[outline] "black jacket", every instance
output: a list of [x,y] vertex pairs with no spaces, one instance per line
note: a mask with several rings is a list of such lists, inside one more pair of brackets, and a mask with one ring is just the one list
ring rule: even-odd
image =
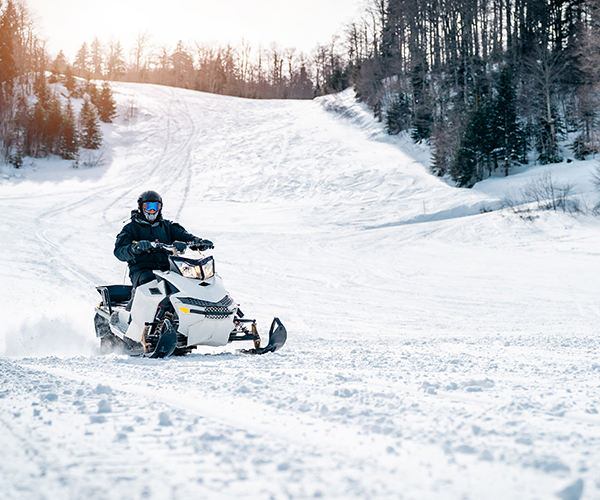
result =
[[120,260],[128,263],[131,274],[145,270],[169,270],[168,256],[162,252],[155,252],[136,255],[131,250],[134,242],[145,240],[153,242],[159,242],[167,244],[171,244],[176,241],[189,242],[193,240],[195,236],[187,232],[182,226],[177,223],[163,219],[161,215],[155,222],[151,223],[145,220],[139,211],[132,211],[131,221],[123,227],[122,231],[117,235],[114,252],[115,256]]

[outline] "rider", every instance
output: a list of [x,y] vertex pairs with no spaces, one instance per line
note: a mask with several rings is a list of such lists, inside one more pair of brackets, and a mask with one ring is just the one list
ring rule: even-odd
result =
[[165,271],[169,269],[169,261],[167,256],[164,252],[154,248],[151,242],[158,242],[174,246],[180,252],[184,251],[188,244],[195,245],[200,251],[214,248],[211,241],[201,239],[189,233],[179,224],[162,218],[162,198],[156,191],[146,191],[138,197],[138,210],[133,210],[131,214],[131,221],[123,227],[116,239],[114,255],[120,260],[128,263],[131,281],[134,289],[139,286],[155,279],[153,271],[158,270]]

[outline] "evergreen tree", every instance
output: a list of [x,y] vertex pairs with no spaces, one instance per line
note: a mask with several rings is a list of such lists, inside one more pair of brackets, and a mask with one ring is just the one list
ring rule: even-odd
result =
[[102,88],[95,104],[96,104],[101,122],[112,123],[113,118],[115,118],[117,114],[117,109],[110,85],[107,81],[103,81]]
[[558,134],[562,132],[562,123],[558,116],[556,109],[552,106],[549,120],[546,113],[537,116],[536,127],[535,141],[538,154],[538,161],[543,164],[552,163],[558,163],[562,161],[562,156],[559,149],[557,138]]
[[88,149],[99,149],[102,143],[102,136],[96,107],[86,98],[81,109],[79,118],[80,128],[80,141],[81,147]]
[[58,153],[60,144],[61,133],[63,125],[63,115],[60,102],[57,96],[53,94],[48,101],[46,117],[45,138],[45,146],[44,148],[47,153]]
[[475,108],[471,113],[467,122],[455,160],[450,169],[451,177],[462,187],[469,187],[483,179],[486,166],[491,173],[491,155],[494,149],[494,143],[491,128],[491,118],[493,118],[491,107],[487,99],[479,98]]
[[33,108],[28,125],[26,134],[28,147],[26,151],[26,154],[33,157],[39,157],[43,156],[45,152],[44,147],[46,143],[46,134],[47,112],[41,100],[38,100],[35,104]]
[[85,88],[85,91],[88,95],[91,102],[93,104],[97,107],[98,107],[98,103],[99,95],[97,87],[95,83],[91,81],[87,81]]
[[518,123],[517,116],[517,107],[516,94],[511,69],[507,64],[502,70],[496,87],[497,95],[494,107],[493,127],[492,134],[495,144],[493,145],[495,153],[503,166],[505,175],[509,175],[509,170],[512,164],[519,161],[522,157],[524,148],[523,133]]
[[76,55],[75,61],[73,65],[77,75],[83,78],[89,78],[90,74],[89,54],[88,50],[87,43],[84,42],[80,48]]
[[427,139],[431,136],[431,132],[433,123],[433,119],[431,107],[431,99],[429,95],[429,90],[427,85],[426,74],[427,68],[424,63],[420,62],[413,68],[411,79],[413,94],[413,130],[411,136],[415,142],[420,142]]
[[51,72],[55,75],[60,75],[65,73],[68,64],[65,56],[61,49],[56,57],[53,62],[51,66]]
[[69,100],[65,108],[62,125],[60,140],[59,154],[64,159],[72,160],[77,158],[79,150],[79,140],[73,109],[70,100]]
[[65,81],[64,83],[65,87],[69,93],[69,96],[73,97],[78,96],[77,87],[77,83],[73,75],[72,69],[71,65],[67,65],[65,69]]
[[389,107],[385,115],[386,131],[391,135],[396,135],[410,127],[410,109],[407,97],[402,93],[397,93],[395,98]]
[[30,109],[26,97],[22,95],[18,98],[14,121],[17,150],[20,150],[22,157],[28,149],[27,142],[28,142],[27,131],[30,119]]

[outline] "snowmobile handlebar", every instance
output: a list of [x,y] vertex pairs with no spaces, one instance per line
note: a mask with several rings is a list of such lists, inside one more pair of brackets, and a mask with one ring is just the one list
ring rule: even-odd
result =
[[[175,244],[171,245],[159,242],[150,242],[151,247],[152,251],[160,251],[172,255],[176,255],[181,254],[185,252],[185,247],[182,251]],[[191,243],[187,244],[187,248],[193,250],[197,250],[201,252],[207,249],[214,248],[211,243],[211,247],[202,247],[201,243]],[[137,241],[133,241],[134,245],[138,243]]]
[[158,242],[151,242],[152,248],[155,250],[164,251],[165,253],[169,253],[175,255],[180,252],[177,249],[174,245],[170,245]]

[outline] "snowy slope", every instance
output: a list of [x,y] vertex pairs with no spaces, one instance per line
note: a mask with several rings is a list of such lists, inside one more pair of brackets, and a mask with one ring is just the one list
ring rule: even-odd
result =
[[[16,176],[4,168],[0,188],[4,216],[0,218],[3,322],[0,326],[0,445],[10,460],[0,460],[0,490],[9,498],[229,498],[241,496],[255,498],[553,498],[596,498],[600,493],[600,417],[597,284],[600,226],[594,218],[542,213],[531,223],[508,210],[482,213],[538,175],[530,170],[509,179],[491,179],[470,190],[456,189],[426,173],[423,151],[383,136],[381,129],[347,93],[313,102],[244,100],[156,86],[115,83],[116,96],[123,109],[135,104],[137,117],[106,128],[105,166],[75,170],[43,161]],[[216,242],[217,269],[244,310],[266,328],[274,314],[280,316],[289,330],[288,344],[280,353],[253,359],[219,349],[163,361],[97,355],[92,323],[96,284],[123,282],[125,269],[111,254],[115,238],[141,190],[156,189],[164,196],[166,217],[179,220],[189,231]],[[554,175],[572,179],[589,203],[595,203],[588,164],[556,166]]]

